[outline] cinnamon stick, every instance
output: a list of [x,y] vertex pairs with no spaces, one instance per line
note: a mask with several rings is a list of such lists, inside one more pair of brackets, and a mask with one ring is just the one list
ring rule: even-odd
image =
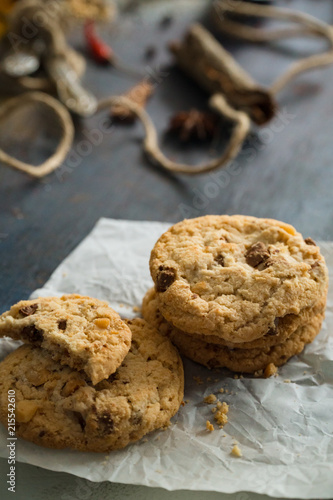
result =
[[200,24],[194,24],[190,28],[182,42],[178,44],[172,44],[171,49],[180,67],[202,87],[211,94],[223,94],[231,106],[248,114],[252,121],[260,125],[266,123],[275,115],[276,105],[273,95],[266,89],[258,85],[252,77],[239,65],[228,51]]

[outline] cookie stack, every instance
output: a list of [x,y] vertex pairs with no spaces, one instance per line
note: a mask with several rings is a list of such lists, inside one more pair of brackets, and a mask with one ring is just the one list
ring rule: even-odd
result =
[[172,227],[159,238],[151,253],[150,268],[155,287],[146,294],[142,308],[144,318],[172,340],[183,355],[210,368],[224,367],[237,372],[253,373],[263,370],[272,363],[276,366],[284,364],[290,357],[301,352],[306,344],[312,342],[320,330],[324,316],[328,283],[327,267],[318,247],[311,238],[304,239],[292,226],[276,220],[237,216],[207,216],[180,222]]
[[42,298],[18,303],[0,317],[0,335],[23,341],[24,345],[11,353],[0,365],[0,421],[7,427],[8,411],[8,391],[15,391],[15,401],[16,435],[43,446],[54,448],[71,448],[84,451],[104,452],[122,448],[154,430],[168,425],[171,417],[178,411],[183,398],[184,380],[182,362],[177,351],[168,339],[141,319],[123,321],[105,302],[77,295],[68,295],[61,298]]

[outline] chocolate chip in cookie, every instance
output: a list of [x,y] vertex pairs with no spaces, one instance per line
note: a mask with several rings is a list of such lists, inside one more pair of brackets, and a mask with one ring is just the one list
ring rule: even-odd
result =
[[67,321],[65,320],[61,320],[58,322],[58,326],[60,330],[65,331],[67,327]]
[[250,266],[254,267],[254,268],[268,260],[270,256],[270,253],[267,247],[264,243],[260,242],[258,242],[251,246],[247,251],[245,255],[246,261]]
[[223,267],[224,267],[224,262],[225,260],[223,255],[221,254],[219,254],[216,258],[215,256],[215,260],[217,263],[218,264]]
[[310,237],[306,238],[305,237],[304,242],[308,245],[312,245],[317,246],[315,241]]
[[159,268],[159,272],[157,276],[156,288],[157,292],[163,293],[164,292],[170,287],[175,280],[176,278],[176,274],[174,269],[170,267],[166,266],[160,266]]
[[22,337],[25,338],[31,342],[35,342],[38,343],[42,341],[43,339],[43,332],[35,327],[34,325],[30,325],[32,326],[27,326],[22,329]]
[[141,424],[143,420],[143,418],[142,414],[140,410],[134,412],[131,418],[131,423],[136,426]]
[[18,312],[24,316],[28,316],[32,315],[36,312],[38,308],[38,304],[32,304],[21,308]]
[[114,422],[110,414],[106,412],[104,412],[98,419],[98,425],[99,429],[102,434],[109,434],[113,431],[114,427]]

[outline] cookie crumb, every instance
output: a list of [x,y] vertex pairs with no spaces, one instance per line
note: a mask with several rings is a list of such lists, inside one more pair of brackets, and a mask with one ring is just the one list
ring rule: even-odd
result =
[[284,379],[284,383],[291,383],[291,380],[289,379]]
[[189,400],[186,400],[184,401],[186,405],[187,404],[189,403]]
[[193,376],[193,380],[198,384],[196,385],[200,385],[203,384],[203,380],[198,376]]
[[276,374],[277,372],[277,368],[274,363],[269,363],[266,367],[264,371],[264,377],[267,378],[268,378]]
[[204,402],[208,404],[212,404],[216,402],[217,399],[215,395],[213,394],[211,394],[209,395],[204,398]]
[[225,392],[224,388],[220,388],[219,391],[219,392],[223,394]]
[[238,378],[239,380],[239,375],[237,374],[235,374],[233,378],[237,380]]
[[220,428],[224,428],[222,427],[228,422],[228,418],[227,415],[229,410],[229,406],[227,403],[218,401],[214,413],[214,418]]
[[210,432],[212,432],[214,429],[214,427],[212,423],[208,420],[206,422],[206,430]]
[[181,407],[182,405],[184,407],[185,405],[185,401],[182,401],[181,403]]
[[239,458],[243,456],[242,453],[242,452],[238,445],[234,445],[234,446],[231,451],[231,455],[232,455]]
[[255,372],[254,373],[254,377],[259,378],[263,376],[263,370],[262,369]]
[[141,308],[138,306],[133,306],[132,310],[134,311],[132,312],[137,312],[137,313],[141,312]]

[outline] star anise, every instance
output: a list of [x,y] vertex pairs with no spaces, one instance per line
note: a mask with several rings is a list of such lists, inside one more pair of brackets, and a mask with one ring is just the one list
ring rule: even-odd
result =
[[169,132],[178,134],[180,140],[185,142],[194,139],[204,141],[212,138],[215,134],[217,130],[218,120],[217,116],[211,113],[199,111],[195,109],[192,109],[188,111],[183,111],[176,114],[171,118],[169,126]]

